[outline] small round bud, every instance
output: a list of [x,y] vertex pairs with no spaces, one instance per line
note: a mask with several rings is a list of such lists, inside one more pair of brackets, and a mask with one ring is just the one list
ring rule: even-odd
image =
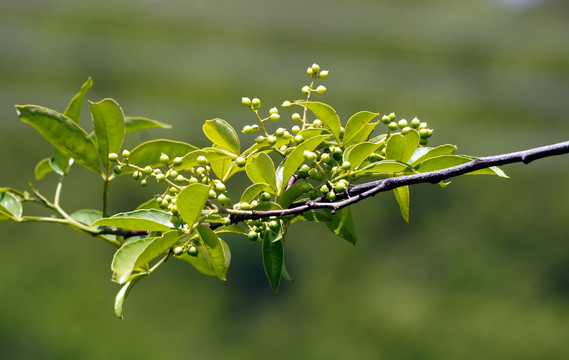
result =
[[308,175],[308,174],[311,169],[307,164],[303,164],[299,169],[299,174],[304,177]]
[[195,177],[193,176],[192,175],[188,181],[191,185],[192,184],[198,183],[198,179]]
[[135,171],[133,174],[133,179],[135,180],[139,180],[141,179],[143,175],[142,172],[138,171]]
[[304,140],[303,136],[299,134],[298,134],[294,136],[293,141],[297,144],[299,144],[303,142]]
[[198,164],[202,165],[202,166],[206,164],[207,164],[208,161],[206,157],[202,155],[200,156],[198,156],[197,159]]
[[322,126],[322,121],[318,119],[315,119],[312,124],[313,127],[318,128]]
[[218,202],[222,205],[228,205],[230,202],[229,198],[224,194],[219,194],[217,197]]
[[236,165],[239,167],[243,167],[245,166],[247,162],[245,158],[243,157],[238,157],[234,160],[236,161]]
[[164,164],[168,164],[170,160],[169,156],[166,154],[162,153],[160,157],[160,162],[162,162]]
[[421,124],[420,120],[416,117],[412,120],[411,120],[410,124],[412,128],[417,129],[420,125]]
[[301,90],[303,94],[308,94],[310,91],[310,87],[308,86],[303,86]]
[[267,140],[270,146],[271,145],[275,145],[277,141],[277,137],[273,135],[269,135],[267,138]]
[[420,129],[419,132],[419,134],[421,138],[425,138],[425,139],[431,136],[429,134],[429,129]]
[[343,152],[341,148],[337,147],[334,147],[333,152],[333,158],[337,161],[341,160],[343,156]]
[[239,204],[239,208],[242,210],[247,210],[251,208],[251,205],[247,202],[242,202]]
[[250,107],[252,103],[251,99],[247,97],[242,97],[242,98],[241,102],[243,106],[248,107]]
[[419,130],[422,129],[426,129],[428,126],[426,122],[421,122],[418,128]]
[[261,144],[267,139],[264,136],[260,135],[256,137],[255,141],[257,144]]
[[254,109],[256,109],[260,108],[261,104],[261,103],[260,99],[256,98],[253,98],[251,102],[251,107],[252,105]]
[[284,101],[281,106],[284,108],[289,108],[293,105],[292,104],[291,102],[287,100],[288,101]]
[[196,174],[199,176],[204,176],[206,172],[205,168],[200,166],[196,168]]
[[327,78],[329,74],[329,71],[327,70],[323,70],[319,72],[318,76],[323,79]]
[[308,176],[311,178],[313,178],[317,177],[319,173],[317,169],[315,168],[310,168],[308,172]]
[[329,161],[330,161],[330,154],[328,153],[322,153],[320,157],[320,161],[325,162],[325,163]]
[[397,123],[399,128],[402,129],[403,129],[403,128],[408,126],[408,124],[407,120],[403,119],[402,119]]
[[250,134],[252,131],[252,126],[250,125],[245,125],[243,128],[242,132],[245,134]]
[[177,247],[175,247],[172,251],[175,256],[178,256],[182,255],[184,251],[183,247],[179,246]]
[[217,192],[224,192],[226,191],[226,187],[224,183],[220,182],[216,182],[214,187]]
[[124,151],[123,149],[122,156],[123,158],[128,159],[130,155],[130,152],[129,151],[125,149]]
[[388,125],[391,121],[388,115],[383,115],[381,119],[382,123],[386,125]]
[[346,184],[343,182],[339,182],[334,185],[334,189],[336,193],[343,193],[346,189]]
[[211,189],[210,191],[209,189],[208,198],[211,199],[215,199],[217,196],[217,194],[215,190]]
[[300,121],[302,119],[299,113],[293,113],[291,117],[292,120],[295,121]]
[[342,169],[345,170],[349,170],[351,167],[351,163],[347,161],[344,161],[341,166]]
[[148,182],[147,183],[147,179],[142,179],[140,184],[144,187],[147,186]]
[[319,85],[316,89],[315,91],[319,94],[323,94],[327,90],[325,86],[321,85]]
[[113,172],[118,175],[119,174],[123,173],[122,172],[122,167],[120,166],[116,166],[113,168]]
[[295,135],[299,133],[301,130],[299,126],[298,125],[294,125],[296,126],[293,126],[291,130],[294,135],[295,133]]
[[333,191],[331,191],[326,194],[326,196],[327,200],[332,202],[335,201],[336,197],[336,193]]
[[159,182],[163,181],[165,179],[165,175],[162,173],[158,174],[156,176],[156,181]]
[[390,122],[388,126],[389,130],[394,131],[396,131],[398,128],[398,124],[396,122],[392,121],[393,122]]
[[320,192],[324,194],[328,193],[330,190],[327,185],[322,185],[320,188]]
[[255,133],[258,132],[259,128],[259,125],[255,124],[253,125],[251,125],[251,133]]
[[306,70],[308,76],[312,76],[314,73],[313,69],[311,68],[313,67],[311,67],[307,68],[307,72]]
[[396,118],[396,114],[393,112],[388,115],[390,120],[390,121],[394,121]]
[[406,135],[410,130],[411,132],[411,127],[407,126],[405,127],[401,130],[401,134],[404,135]]
[[183,157],[175,157],[173,160],[173,165],[178,166],[182,164],[183,162]]
[[180,183],[184,182],[185,180],[184,176],[180,175],[178,175],[174,180],[175,182]]
[[118,160],[118,154],[114,153],[109,153],[108,156],[108,160],[114,162]]
[[177,171],[173,169],[171,170],[167,173],[168,175],[169,176],[173,178],[177,177],[178,175],[178,171]]
[[270,118],[270,120],[275,122],[279,120],[280,119],[280,115],[278,113],[275,113],[271,114],[269,118]]
[[256,231],[252,230],[250,231],[249,231],[247,235],[248,239],[252,241],[256,241],[258,239],[259,235]]
[[145,175],[149,175],[152,174],[153,170],[151,166],[146,166],[142,171]]
[[278,221],[276,220],[272,220],[268,222],[268,227],[272,230],[276,232],[280,229],[280,225]]
[[262,202],[266,202],[271,200],[271,195],[267,192],[262,192],[259,196],[259,198]]
[[269,114],[276,114],[278,113],[278,109],[276,107],[272,107],[269,111]]
[[197,257],[199,254],[199,249],[195,246],[190,246],[190,247],[187,252],[189,256]]
[[283,137],[285,133],[285,129],[283,128],[278,128],[275,132],[275,136],[279,137]]
[[311,67],[311,68],[313,72],[314,73],[318,73],[320,70],[320,66],[316,63],[314,63]]

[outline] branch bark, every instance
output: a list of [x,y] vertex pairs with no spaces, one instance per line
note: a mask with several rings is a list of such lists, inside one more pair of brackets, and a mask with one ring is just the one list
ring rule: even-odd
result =
[[234,224],[245,220],[273,216],[296,216],[310,210],[328,208],[334,212],[342,208],[356,203],[374,195],[400,187],[422,183],[430,183],[435,184],[447,179],[490,167],[516,163],[528,164],[533,161],[544,158],[569,153],[569,141],[521,151],[493,156],[480,157],[470,162],[440,170],[378,180],[356,185],[348,189],[345,193],[338,196],[339,201],[329,202],[322,197],[314,200],[292,204],[288,209],[262,211],[225,209]]

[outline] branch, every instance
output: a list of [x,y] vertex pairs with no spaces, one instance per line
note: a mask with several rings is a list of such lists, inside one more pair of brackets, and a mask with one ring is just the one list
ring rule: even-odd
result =
[[310,210],[328,208],[334,212],[342,208],[356,203],[368,197],[403,186],[425,183],[435,184],[447,179],[462,175],[486,168],[520,162],[526,164],[539,159],[569,153],[569,141],[559,143],[512,153],[478,158],[470,162],[440,170],[384,179],[356,185],[349,189],[343,194],[339,194],[340,201],[328,202],[323,197],[310,201],[292,204],[290,208],[282,210],[254,211],[225,209],[230,215],[233,224],[245,220],[273,216],[296,216]]

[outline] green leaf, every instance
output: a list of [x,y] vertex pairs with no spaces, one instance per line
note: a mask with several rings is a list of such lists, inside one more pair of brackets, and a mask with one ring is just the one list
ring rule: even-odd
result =
[[[443,155],[426,160],[418,166],[417,170],[422,173],[444,169],[454,166],[461,165],[472,161],[476,158],[472,157],[463,155]],[[487,175],[496,175],[500,177],[507,178],[509,177],[498,167],[491,167],[489,168],[483,169],[467,173],[467,175],[476,175],[480,174]]]
[[255,183],[257,184],[253,184],[246,188],[241,197],[240,202],[245,202],[249,203],[253,200],[263,191],[267,190],[271,191],[270,187],[268,184],[262,183]]
[[369,142],[363,142],[361,143],[349,146],[344,152],[343,156],[344,160],[350,162],[352,169],[356,169],[361,164],[375,151],[382,145],[378,144]]
[[142,117],[135,117],[125,116],[125,133],[128,134],[149,129],[158,128],[167,129],[171,129],[172,127],[171,125],[146,118]]
[[340,143],[340,133],[341,123],[339,118],[336,112],[333,108],[326,104],[319,102],[311,102],[301,101],[294,104],[304,106],[314,113],[319,120],[321,120],[325,127],[330,131],[337,142]]
[[216,234],[225,233],[233,233],[247,236],[249,230],[240,226],[236,224],[232,224],[230,225],[218,227],[215,231]]
[[171,214],[164,211],[149,209],[142,209],[129,212],[119,213],[109,217],[100,219],[92,223],[91,226],[106,226],[119,228],[129,230],[164,231],[171,230],[175,226],[171,223],[170,218]]
[[409,217],[410,199],[409,186],[403,186],[394,189],[394,193],[400,208],[401,214],[405,221],[409,224]]
[[126,297],[137,282],[147,275],[149,273],[140,273],[129,276],[129,279],[122,287],[119,291],[115,299],[114,308],[115,313],[117,317],[119,317],[122,321],[123,317],[123,305]]
[[354,223],[351,211],[349,207],[345,207],[337,210],[333,215],[330,210],[326,211],[331,219],[330,221],[326,222],[327,227],[336,235],[342,238],[355,245],[357,241],[357,237]]
[[102,218],[102,212],[98,210],[87,209],[83,209],[75,212],[70,215],[73,219],[85,225],[89,226],[96,221]]
[[[231,255],[229,247],[223,240],[219,239],[221,246],[217,246],[212,249],[203,244],[203,240],[198,246],[199,251],[198,256],[191,256],[185,253],[178,257],[184,261],[188,262],[203,274],[210,276],[215,276],[224,282],[226,278],[226,273],[230,263]],[[223,257],[223,263],[223,267],[219,266],[219,268],[213,266],[217,266],[222,264],[220,260]]]
[[284,249],[283,247],[282,236],[278,235],[271,231],[266,231],[263,237],[262,246],[263,263],[266,275],[270,285],[274,292],[277,293],[281,278],[283,273],[284,255]]
[[[209,148],[197,149],[190,152],[184,155],[182,163],[178,166],[174,166],[176,170],[188,170],[193,167],[201,166],[197,159],[202,156],[206,157],[208,161],[212,164],[212,168],[218,165],[218,162],[226,160],[230,160],[236,158],[234,154],[230,153],[225,150],[213,148]],[[219,176],[219,174],[215,173]]]
[[418,132],[414,130],[410,130],[406,135],[396,134],[392,135],[387,142],[386,149],[386,155],[387,159],[400,161],[406,163],[411,157],[415,151],[418,146],[420,141],[420,137]]
[[272,190],[272,194],[277,192],[274,162],[270,158],[266,153],[262,153],[262,152],[253,158],[251,162],[247,163],[246,168],[246,173],[253,183],[262,183],[269,184]]
[[0,189],[0,221],[6,221],[15,220],[19,219],[22,215],[23,209],[19,197],[12,193],[4,189]]
[[111,99],[105,99],[97,103],[89,102],[89,106],[93,122],[100,157],[107,175],[110,174],[112,163],[108,158],[109,153],[119,153],[124,139],[125,131],[125,123],[123,111],[115,100]]
[[360,133],[366,133],[369,128],[368,123],[373,119],[379,115],[379,113],[374,113],[366,111],[362,111],[353,115],[348,121],[345,128],[343,139],[343,144],[347,146],[361,142],[367,140],[367,138],[373,129],[374,129],[377,122],[371,126],[371,130],[363,140],[361,139],[361,135],[357,135]]
[[48,173],[54,170],[51,165],[52,158],[45,158],[38,162],[38,163],[35,168],[35,176],[36,180],[40,180],[41,179]]
[[332,221],[332,219],[330,215],[319,212],[313,210],[309,210],[298,216],[294,218],[291,222],[292,223],[301,220],[315,222],[328,222]]
[[414,167],[427,160],[431,158],[437,157],[443,155],[448,155],[452,154],[456,151],[457,147],[453,145],[448,144],[444,145],[441,145],[437,147],[423,147],[417,148],[413,155],[409,160],[409,163]]
[[92,78],[89,77],[86,82],[82,85],[80,90],[72,99],[68,105],[63,115],[70,119],[77,124],[79,123],[81,112],[83,102],[87,92],[91,88],[93,83]]
[[303,182],[298,182],[294,184],[283,193],[278,200],[278,202],[283,208],[287,208],[297,199],[303,195],[309,192],[313,187],[307,183]]
[[205,184],[195,183],[187,186],[178,193],[176,205],[179,213],[182,218],[189,226],[193,226],[194,223],[200,219],[202,211],[208,199],[209,191],[211,187]]
[[113,272],[112,280],[120,284],[126,283],[134,270],[142,267],[157,257],[166,252],[183,236],[183,232],[179,231],[170,231],[159,237],[144,237],[127,242],[122,247],[118,249],[113,258],[111,268]]
[[240,153],[240,142],[237,134],[233,127],[228,123],[221,119],[216,118],[212,120],[207,120],[203,126],[203,130],[205,135],[215,144],[237,155],[241,154]]
[[[152,140],[141,144],[134,148],[130,153],[129,161],[131,164],[135,164],[143,166],[149,165],[153,167],[163,166],[164,164],[160,162],[160,157],[162,153],[167,154],[172,160],[176,157],[182,157],[191,152],[198,149],[198,148],[192,145],[182,142],[163,139],[156,140]],[[120,174],[126,174],[134,172],[133,169],[126,169]]]
[[297,146],[293,150],[279,167],[277,171],[276,184],[280,194],[283,191],[292,175],[294,174],[304,161],[303,153],[305,150],[312,151],[318,147],[325,139],[329,138],[329,135],[319,135],[307,140],[306,140]]
[[204,255],[206,260],[216,276],[222,281],[226,281],[226,276],[230,263],[231,258],[228,246],[219,238],[215,232],[208,227],[202,225],[198,225],[197,229],[201,239],[202,239],[202,246],[199,247],[200,253]]
[[59,151],[64,155],[75,160],[79,164],[92,171],[100,174],[98,154],[96,147],[92,140],[86,132],[71,120],[63,115],[53,110],[41,107],[30,105],[24,106],[16,106],[20,119],[33,127]]
[[415,172],[415,170],[411,167],[408,164],[393,160],[384,160],[372,163],[352,173],[352,175],[359,176],[357,177],[373,174],[390,174],[404,172]]

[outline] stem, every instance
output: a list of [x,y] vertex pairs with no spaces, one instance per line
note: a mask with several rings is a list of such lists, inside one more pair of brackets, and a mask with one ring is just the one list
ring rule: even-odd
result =
[[107,211],[107,203],[109,188],[110,181],[109,181],[108,177],[105,177],[103,183],[104,181],[103,188],[103,202],[102,211],[103,217],[107,217],[108,216]]

